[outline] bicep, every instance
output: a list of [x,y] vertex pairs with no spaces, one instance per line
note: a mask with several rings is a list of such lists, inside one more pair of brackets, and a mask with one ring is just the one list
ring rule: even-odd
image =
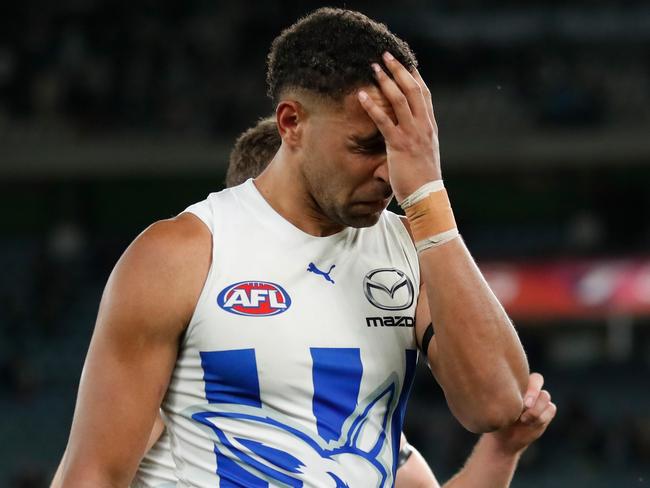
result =
[[424,283],[420,283],[420,288],[418,301],[416,309],[415,326],[416,341],[420,350],[426,355],[429,365],[433,368],[437,354],[437,344],[435,334],[431,335],[434,330],[431,318],[431,313],[429,307],[429,303],[425,288]]

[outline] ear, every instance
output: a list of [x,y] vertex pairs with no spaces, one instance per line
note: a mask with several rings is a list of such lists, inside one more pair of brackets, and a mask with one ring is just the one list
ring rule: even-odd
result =
[[283,100],[278,105],[276,109],[276,121],[279,133],[284,143],[291,148],[295,148],[300,146],[302,141],[304,124],[306,117],[306,112],[304,107],[300,102],[293,100]]

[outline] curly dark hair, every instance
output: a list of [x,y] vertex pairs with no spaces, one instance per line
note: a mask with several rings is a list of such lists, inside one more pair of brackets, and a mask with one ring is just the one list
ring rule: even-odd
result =
[[248,129],[239,136],[231,152],[226,177],[226,186],[230,187],[238,185],[250,178],[255,178],[262,172],[273,158],[281,145],[281,138],[276,123],[275,116],[262,119],[255,126]]
[[320,8],[298,21],[279,35],[273,42],[267,60],[267,76],[268,94],[276,105],[286,89],[298,88],[307,90],[338,101],[359,87],[376,83],[370,65],[374,61],[383,66],[382,55],[387,50],[410,71],[417,67],[417,60],[406,42],[391,33],[385,25],[377,22],[356,11],[332,8]]

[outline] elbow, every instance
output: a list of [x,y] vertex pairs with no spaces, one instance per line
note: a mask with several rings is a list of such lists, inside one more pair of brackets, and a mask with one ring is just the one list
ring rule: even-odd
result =
[[92,487],[107,487],[129,486],[132,477],[126,476],[122,473],[110,473],[105,470],[92,469],[87,467],[78,469],[74,468],[64,470],[58,484],[53,483],[50,488],[60,487],[71,488],[77,487],[81,488]]
[[472,412],[468,412],[461,416],[459,414],[457,418],[463,426],[469,431],[476,434],[491,432],[504,428],[516,422],[519,418],[523,410],[523,398],[519,395],[514,395],[507,398],[492,398],[480,403],[478,407]]

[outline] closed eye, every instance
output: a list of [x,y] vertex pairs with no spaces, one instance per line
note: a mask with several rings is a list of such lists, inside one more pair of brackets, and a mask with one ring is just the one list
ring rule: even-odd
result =
[[375,155],[382,154],[386,153],[386,144],[382,141],[376,143],[365,145],[356,145],[353,148],[353,152],[361,154]]
[[355,136],[351,137],[351,143],[352,151],[356,153],[372,155],[385,154],[386,150],[385,140],[380,132],[377,131],[368,136]]

